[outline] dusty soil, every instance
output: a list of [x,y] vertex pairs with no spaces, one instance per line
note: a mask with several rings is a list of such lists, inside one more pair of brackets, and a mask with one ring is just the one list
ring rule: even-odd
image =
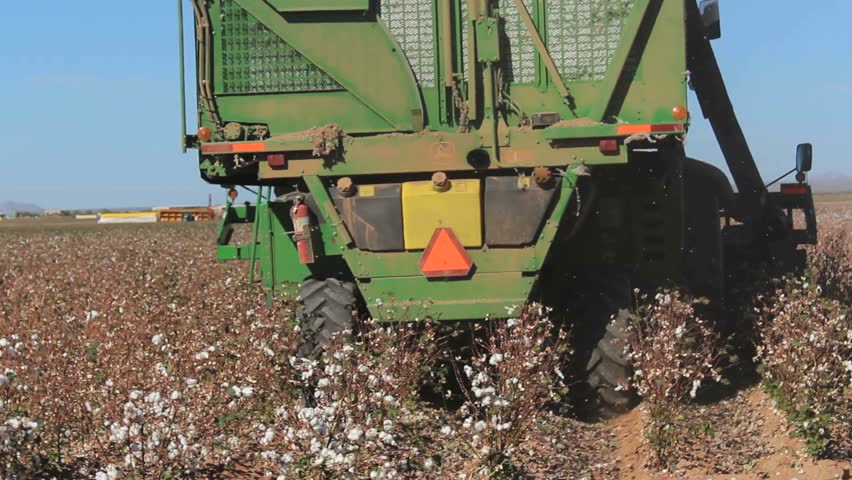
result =
[[754,387],[739,393],[732,398],[696,409],[693,413],[699,421],[708,422],[710,432],[697,432],[685,451],[679,453],[683,458],[672,471],[660,472],[649,470],[645,465],[651,453],[639,434],[648,421],[647,412],[641,407],[626,415],[610,422],[607,426],[612,431],[617,443],[616,456],[619,460],[619,479],[628,480],[672,479],[759,480],[776,478],[809,480],[852,479],[852,463],[828,460],[814,461],[808,457],[800,440],[791,436],[789,422],[774,408],[774,403],[760,388]]

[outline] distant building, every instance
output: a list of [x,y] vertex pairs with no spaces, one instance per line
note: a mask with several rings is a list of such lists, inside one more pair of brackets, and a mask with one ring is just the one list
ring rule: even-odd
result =
[[49,209],[44,211],[43,215],[46,216],[70,216],[70,212],[66,210],[56,209]]
[[160,222],[172,222],[195,221],[207,221],[215,219],[215,211],[208,207],[157,207],[152,210],[158,213]]
[[139,223],[156,223],[158,220],[158,212],[150,211],[148,212],[136,212],[114,213],[101,213],[98,217],[98,224],[116,224]]

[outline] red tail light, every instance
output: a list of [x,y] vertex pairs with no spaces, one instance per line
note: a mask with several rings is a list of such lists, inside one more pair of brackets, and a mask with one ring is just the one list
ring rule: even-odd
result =
[[781,187],[781,193],[785,195],[802,195],[807,194],[808,190],[807,185],[795,184],[782,184]]
[[619,154],[619,142],[615,139],[605,139],[600,141],[600,152],[606,155]]

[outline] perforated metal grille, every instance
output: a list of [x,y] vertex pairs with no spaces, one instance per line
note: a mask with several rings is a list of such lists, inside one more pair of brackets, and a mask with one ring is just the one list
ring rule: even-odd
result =
[[415,74],[417,80],[421,87],[435,87],[436,79],[434,34],[435,22],[435,16],[433,10],[433,2],[421,0],[382,0],[380,6],[380,15],[401,46]]
[[[535,46],[531,36],[530,36],[513,0],[499,0],[500,14],[505,21],[504,28],[506,36],[502,39],[503,43],[502,48],[504,52],[508,50],[509,54],[508,62],[504,62],[504,75],[507,81],[515,83],[531,83],[535,81],[536,68],[535,57]],[[523,0],[527,10],[532,14],[532,0]]]
[[336,81],[242,9],[232,0],[222,0],[222,61],[224,93],[259,93],[337,90],[343,89]]
[[546,4],[547,47],[557,66],[566,81],[586,80],[601,80],[605,77],[615,51],[620,41],[623,27],[634,6],[634,0],[550,0]]
[[467,79],[468,73],[468,41],[469,27],[470,20],[468,16],[468,8],[467,1],[463,0],[460,3],[460,17],[458,21],[460,25],[460,33],[462,46],[461,61],[463,68],[460,68],[463,79]]

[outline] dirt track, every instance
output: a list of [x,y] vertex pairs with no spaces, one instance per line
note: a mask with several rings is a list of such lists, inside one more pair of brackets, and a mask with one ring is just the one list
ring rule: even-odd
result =
[[610,423],[618,445],[616,455],[620,459],[619,478],[625,480],[682,479],[745,480],[780,479],[823,480],[852,478],[852,464],[834,461],[813,461],[806,456],[802,442],[790,436],[790,427],[783,415],[774,408],[772,400],[759,388],[753,387],[738,393],[735,397],[707,406],[703,415],[713,420],[713,434],[707,435],[699,434],[687,454],[691,459],[683,462],[670,472],[653,472],[644,467],[650,452],[638,434],[647,422],[647,414],[641,407]]

